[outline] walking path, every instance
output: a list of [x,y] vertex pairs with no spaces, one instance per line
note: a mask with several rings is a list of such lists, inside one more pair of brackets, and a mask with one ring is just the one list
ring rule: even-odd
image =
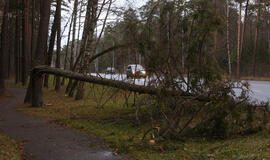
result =
[[[44,119],[26,115],[22,113],[16,112],[14,107],[18,104],[23,102],[23,100],[26,90],[24,89],[15,88],[10,90],[13,96],[9,98],[0,100],[0,129],[5,134],[9,136],[25,143],[25,158],[28,160],[122,160],[124,159],[113,155],[111,150],[103,144],[99,140],[80,133],[74,130],[50,123],[48,119]],[[97,146],[96,144],[101,144]]]

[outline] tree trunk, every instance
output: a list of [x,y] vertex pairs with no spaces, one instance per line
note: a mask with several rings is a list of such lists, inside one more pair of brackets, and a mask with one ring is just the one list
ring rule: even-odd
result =
[[[57,26],[59,22],[58,21],[59,8],[57,7],[55,12],[53,25],[52,26],[50,38],[49,47],[47,56],[46,63],[48,66],[52,66],[51,65],[53,54],[53,52],[55,44],[56,35],[58,26]],[[44,87],[47,88],[48,88],[48,79],[49,79],[48,75],[45,75]]]
[[261,8],[260,4],[260,0],[257,1],[259,2],[257,2],[259,5],[257,16],[256,21],[256,28],[254,41],[253,56],[253,64],[252,67],[253,65],[252,69],[254,78],[256,75],[256,58],[257,48],[257,44],[259,33],[259,27],[260,17],[260,13],[261,9],[259,8]]
[[[60,61],[61,45],[61,1],[63,0],[57,0],[57,20],[58,18],[57,23],[57,51],[56,64],[56,68],[60,68]],[[56,76],[56,81],[55,90],[58,91],[60,90],[60,77],[58,76]]]
[[30,19],[30,4],[29,0],[26,0],[23,2],[24,6],[24,11],[23,19],[22,24],[23,22],[22,33],[23,33],[22,36],[23,43],[22,47],[22,73],[21,71],[22,77],[22,84],[25,85],[26,85],[29,69],[30,46],[30,25],[29,27]]
[[2,1],[4,0],[0,1],[0,25],[1,31],[0,29],[1,37],[1,45],[0,62],[0,95],[3,95],[6,89],[5,82],[5,75],[6,71],[5,64],[5,60],[8,54],[8,14],[9,2],[8,0],[4,1]]
[[[217,29],[214,33],[214,50],[216,54],[217,50],[217,42],[218,36],[217,38],[218,34]],[[217,4],[216,0],[214,0],[214,3],[215,13],[218,14],[217,11]]]
[[83,74],[70,71],[66,70],[59,69],[46,66],[38,66],[33,69],[33,71],[32,76],[33,74],[36,80],[38,78],[35,76],[40,76],[40,78],[42,74],[51,74],[65,77],[74,79],[77,81],[89,82],[92,83],[106,86],[120,89],[135,92],[141,94],[146,94],[155,95],[164,94],[165,91],[167,95],[173,96],[177,96],[186,99],[192,99],[202,101],[209,101],[209,96],[211,96],[211,92],[207,93],[203,93],[199,95],[195,95],[181,90],[177,91],[173,90],[169,90],[164,89],[162,90],[159,88],[147,86],[142,86],[124,82],[102,78],[93,76],[87,76]]
[[[74,69],[73,68],[74,59],[75,51],[75,45],[76,41],[75,43],[76,27],[77,16],[78,4],[78,0],[75,0],[74,4],[73,17],[73,25],[72,40],[71,49],[70,66],[70,70]],[[70,91],[74,88],[70,86],[75,86],[73,85],[72,85],[72,81],[70,78],[69,81],[68,85],[66,89],[66,93],[71,92],[72,92],[72,93],[69,93],[69,97],[71,94],[73,97],[73,92],[74,91]]]
[[249,0],[247,0],[246,4],[245,13],[244,19],[242,32],[241,39],[240,54],[240,61],[241,59],[241,58],[243,50],[244,40],[246,28],[247,18],[249,4]]
[[[15,74],[14,75],[15,71],[15,66],[14,68],[15,60],[14,54],[15,50],[15,31],[16,25],[15,27],[14,19],[11,19],[9,25],[12,27],[9,27],[9,33],[8,31],[10,39],[9,42],[9,59],[8,63],[9,63],[8,67],[9,69],[8,74],[8,78],[13,78]],[[14,16],[13,13],[12,16]]]
[[80,36],[81,25],[81,21],[82,7],[83,7],[82,2],[80,7],[79,14],[79,22],[78,31],[77,38],[76,53],[76,60],[78,58],[80,46],[80,40],[79,42]]
[[[98,4],[98,0],[92,0],[94,1],[89,1],[90,7],[91,5],[91,10],[87,10],[88,14],[86,13],[87,16],[89,16],[89,21],[90,25],[87,26],[89,30],[85,33],[87,34],[86,43],[87,44],[83,54],[84,56],[83,60],[81,74],[82,72],[85,76],[87,74],[89,65],[89,59],[92,53],[93,55],[94,51],[94,48],[92,43],[93,43],[94,34],[97,22],[97,14]],[[82,81],[77,88],[77,94],[75,98],[75,100],[79,100],[83,98],[84,93],[84,89],[85,85]],[[87,17],[86,18],[87,20]]]
[[240,40],[241,36],[241,23],[242,3],[240,2],[239,6],[239,10],[238,25],[238,31],[237,46],[237,72],[236,74],[237,78],[240,78],[240,52],[241,38]]
[[231,59],[230,44],[230,30],[229,26],[230,28],[229,21],[230,9],[229,4],[229,0],[226,0],[226,12],[227,10],[226,17],[226,39],[227,47],[228,63],[228,67],[229,75],[230,77],[232,73],[231,64]]
[[[64,69],[68,68],[67,67],[67,60],[69,48],[70,38],[71,32],[73,21],[74,13],[72,13],[71,22],[69,27],[68,38],[66,46],[66,50],[64,64]],[[65,78],[63,78],[61,85],[64,85],[65,83]],[[67,94],[69,90],[69,89],[67,86],[66,91]],[[71,81],[70,79],[69,81]]]
[[[40,21],[38,37],[36,53],[35,54],[35,59],[33,62],[34,67],[38,65],[41,65],[45,63],[44,58],[45,57],[44,54],[46,51],[47,46],[48,30],[50,14],[50,7],[51,1],[41,1],[42,10],[40,10]],[[32,82],[28,87],[28,92],[32,92],[30,94],[32,98],[31,99],[33,108],[34,107],[39,107],[43,106],[42,93],[42,76],[38,73],[34,71],[31,74],[32,78]],[[30,100],[28,98],[28,100],[26,102]],[[26,96],[25,100],[27,98]]]
[[[21,39],[20,41],[21,37],[21,14],[19,9],[16,10],[16,16],[17,14],[16,18],[15,29],[15,65],[16,69],[15,67],[16,77],[16,83],[19,83],[21,80],[21,62],[20,64],[21,60]],[[19,1],[18,0],[17,5],[19,5]]]
[[77,16],[78,0],[75,0],[74,5],[74,17],[73,30],[72,39],[71,52],[70,65],[70,69],[73,68],[74,59],[75,51],[75,45],[76,41],[75,43],[76,38],[75,40],[76,30],[76,26]]
[[71,86],[70,85],[70,90],[68,94],[69,97],[73,97],[74,95],[75,90],[78,84],[78,80],[75,80],[74,82],[70,84]]
[[[32,19],[31,23],[32,21],[31,30],[31,68],[33,64],[34,55],[36,50],[36,48],[38,35],[39,21],[40,5],[40,1],[32,0]],[[38,15],[37,13],[38,11]]]
[[79,82],[79,84],[77,89],[77,93],[75,99],[75,100],[79,100],[83,99],[85,90],[85,86],[84,82]]

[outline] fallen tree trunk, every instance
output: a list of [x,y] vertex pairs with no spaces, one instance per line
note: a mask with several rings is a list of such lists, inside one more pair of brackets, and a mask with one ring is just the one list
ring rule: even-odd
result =
[[[35,82],[35,78],[38,78],[42,76],[42,74],[51,74],[68,78],[74,79],[79,81],[88,82],[101,85],[112,87],[120,89],[134,92],[142,94],[158,95],[165,94],[171,96],[178,96],[185,99],[191,99],[202,101],[208,101],[208,98],[209,99],[207,95],[202,95],[196,96],[189,93],[183,91],[179,91],[167,90],[159,88],[148,86],[141,86],[120,81],[112,80],[98,77],[89,75],[85,75],[83,74],[57,68],[54,68],[46,66],[38,66],[34,68],[33,67],[32,73],[36,74],[34,76],[33,74],[34,80]],[[41,95],[43,94],[33,93],[36,94]]]

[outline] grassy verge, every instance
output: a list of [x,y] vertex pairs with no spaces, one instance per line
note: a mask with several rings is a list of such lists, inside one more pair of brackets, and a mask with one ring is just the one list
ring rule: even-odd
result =
[[0,133],[0,160],[21,160],[22,158],[22,149],[20,144],[14,140]]
[[[51,90],[44,90],[44,97],[45,107],[41,108],[32,108],[27,105],[20,105],[19,110],[25,113],[37,116],[53,118],[59,124],[74,128],[91,136],[95,136],[106,141],[110,147],[114,148],[117,153],[127,155],[130,159],[147,160],[165,160],[188,159],[245,159],[270,159],[270,134],[266,132],[245,136],[233,137],[229,139],[221,140],[191,139],[183,141],[179,140],[172,141],[170,140],[166,140],[153,144],[149,143],[149,137],[143,143],[141,139],[143,135],[149,128],[151,124],[147,122],[138,125],[135,114],[136,110],[136,107],[132,107],[132,94],[129,98],[129,104],[127,108],[122,93],[110,88],[102,87],[94,87],[88,86],[87,94],[84,100],[77,101],[64,95],[64,91],[62,90],[58,93]],[[149,117],[146,116],[147,108],[140,108],[141,113],[140,120],[142,122]],[[110,98],[111,93],[115,95],[113,98]]]

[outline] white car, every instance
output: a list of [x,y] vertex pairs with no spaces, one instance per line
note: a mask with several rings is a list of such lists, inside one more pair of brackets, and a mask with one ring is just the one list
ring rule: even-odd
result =
[[141,77],[145,78],[147,76],[146,73],[145,69],[139,64],[131,64],[129,65],[128,66],[126,71],[127,77],[127,78],[131,78],[129,77],[136,78],[141,78]]
[[109,74],[115,74],[116,72],[115,68],[113,67],[107,67],[106,72],[104,73]]

